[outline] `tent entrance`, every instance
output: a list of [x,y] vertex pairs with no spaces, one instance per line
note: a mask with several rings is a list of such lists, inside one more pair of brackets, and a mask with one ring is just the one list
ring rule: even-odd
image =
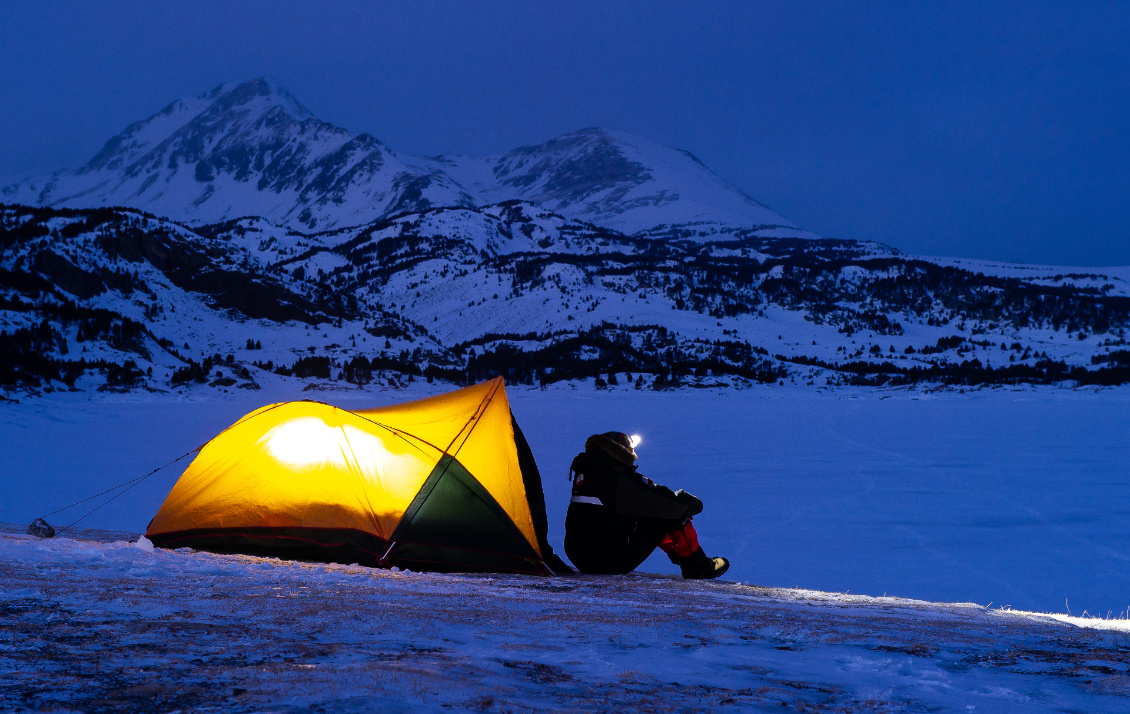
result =
[[460,569],[538,573],[547,572],[542,560],[500,505],[457,459],[445,453],[437,464],[406,511],[391,538],[393,545],[383,564],[418,569],[424,564],[430,570]]

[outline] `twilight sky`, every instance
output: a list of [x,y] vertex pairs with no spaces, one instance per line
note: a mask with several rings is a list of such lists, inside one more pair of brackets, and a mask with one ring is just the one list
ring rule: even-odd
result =
[[592,125],[620,129],[693,152],[723,177],[799,225],[829,237],[877,240],[909,252],[1073,265],[1130,265],[1130,2],[787,2],[431,2],[101,2],[4,3],[0,41],[0,182],[85,162],[113,135],[179,97],[198,95],[223,82],[267,76],[282,84],[320,118],[359,133],[368,131],[399,152],[490,154]]

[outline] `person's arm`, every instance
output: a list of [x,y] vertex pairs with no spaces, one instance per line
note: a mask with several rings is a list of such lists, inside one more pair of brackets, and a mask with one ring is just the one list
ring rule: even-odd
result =
[[643,517],[670,520],[678,520],[701,513],[703,507],[700,500],[682,490],[674,492],[667,487],[655,484],[636,472],[624,470],[618,477],[616,489],[616,511],[627,516],[637,518]]

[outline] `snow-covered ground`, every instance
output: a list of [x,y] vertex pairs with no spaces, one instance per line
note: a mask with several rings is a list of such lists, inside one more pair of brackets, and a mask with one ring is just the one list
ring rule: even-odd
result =
[[0,708],[6,710],[131,711],[753,711],[917,712],[1126,711],[1130,686],[1126,663],[1130,648],[1124,621],[1094,629],[967,604],[935,605],[919,601],[764,588],[731,582],[691,582],[652,576],[554,578],[418,574],[199,553],[155,551],[131,545],[119,534],[86,531],[48,541],[0,531]]
[[[18,535],[33,518],[160,466],[201,444],[249,410],[275,400],[312,398],[350,408],[378,406],[442,390],[437,384],[394,390],[305,391],[278,383],[261,392],[170,395],[75,393],[0,405],[0,521],[13,524],[0,539],[0,634],[0,680],[18,675],[0,690],[4,708],[48,706],[47,689],[85,711],[108,707],[109,689],[163,702],[161,707],[260,709],[265,702],[329,708],[615,709],[630,701],[644,708],[709,709],[731,701],[747,708],[802,701],[815,708],[1007,711],[1054,709],[1119,712],[1130,707],[1126,623],[1130,602],[1130,390],[820,391],[775,387],[654,393],[557,385],[551,389],[508,388],[511,404],[541,467],[550,518],[550,539],[559,550],[568,492],[567,465],[589,433],[614,429],[642,433],[641,472],[701,496],[707,508],[695,521],[707,552],[731,558],[727,583],[692,584],[663,577],[541,579],[403,574],[186,553],[144,552],[124,542],[143,529],[188,460],[164,470],[82,521],[81,526],[116,531],[40,542]],[[49,518],[58,529],[100,502],[96,500]],[[674,569],[661,555],[646,562],[644,571],[671,575]],[[1000,608],[1060,614],[1062,622],[1002,612]]]

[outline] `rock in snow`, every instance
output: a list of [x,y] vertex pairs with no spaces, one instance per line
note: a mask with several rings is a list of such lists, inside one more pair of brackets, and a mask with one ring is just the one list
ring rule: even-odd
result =
[[55,530],[47,521],[42,518],[36,518],[30,525],[27,530],[27,534],[39,538],[50,538],[55,536]]

